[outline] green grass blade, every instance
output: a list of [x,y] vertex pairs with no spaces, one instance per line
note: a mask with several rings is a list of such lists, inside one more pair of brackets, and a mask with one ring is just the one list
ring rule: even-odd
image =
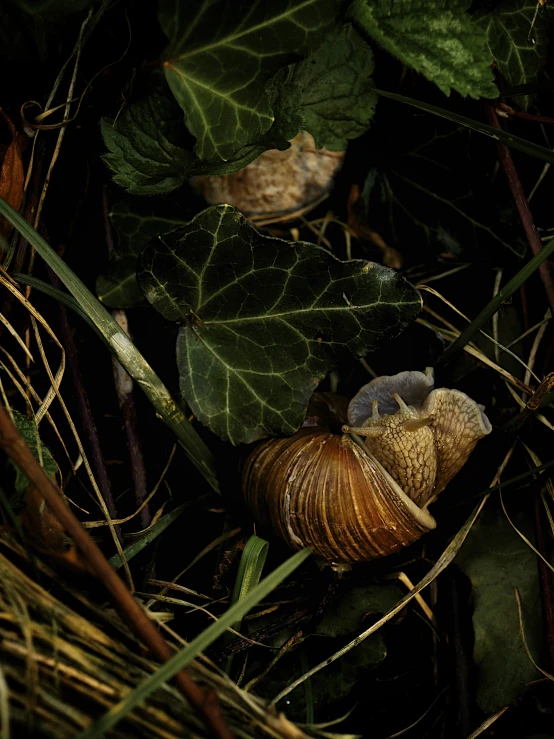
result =
[[81,308],[75,299],[66,293],[39,279],[31,275],[27,275],[19,273],[10,273],[11,278],[20,284],[25,285],[37,290],[50,297],[69,308],[73,311],[81,318],[104,340],[104,336],[98,330],[95,324]]
[[511,148],[517,149],[531,156],[550,163],[554,163],[554,152],[546,148],[527,140],[483,123],[436,106],[398,94],[380,90],[375,90],[379,95],[417,108],[436,115],[471,129],[496,140]]
[[99,719],[78,735],[76,739],[98,739],[152,694],[156,690],[192,661],[199,653],[205,650],[234,623],[243,618],[246,613],[272,591],[302,563],[312,552],[307,549],[303,549],[293,555],[263,580],[216,621],[195,638],[189,645],[181,650],[136,688],[132,690]]
[[[231,605],[233,605],[243,598],[259,583],[267,556],[269,545],[267,541],[255,535],[251,535],[242,553],[236,578],[231,600]],[[226,664],[226,672],[229,673],[232,666],[233,656],[230,656]],[[240,631],[242,623],[242,618],[231,626],[236,631]],[[230,633],[226,636],[231,637]]]
[[540,266],[554,251],[554,238],[542,247],[539,253],[532,258],[495,296],[438,359],[438,364],[443,363],[466,345],[482,327],[498,310],[503,302],[510,298],[513,294]]
[[174,432],[190,460],[194,464],[214,490],[219,490],[215,469],[215,461],[210,450],[186,418],[184,414],[162,382],[126,334],[106,309],[48,244],[4,199],[0,196],[0,214],[4,216],[40,255],[56,274],[101,334],[128,373],[143,390],[159,415]]
[[[249,539],[242,553],[231,601],[232,606],[241,599],[257,585],[260,579],[267,556],[269,545],[267,541],[254,535],[249,538]],[[241,623],[237,621],[238,625],[234,625],[233,628],[239,628]]]

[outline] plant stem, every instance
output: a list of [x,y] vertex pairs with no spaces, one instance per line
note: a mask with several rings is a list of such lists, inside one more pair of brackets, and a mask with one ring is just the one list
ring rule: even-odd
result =
[[[134,386],[133,380],[119,362],[116,357],[112,355],[112,362],[115,386],[120,408],[123,416],[132,473],[135,501],[137,508],[141,506],[148,494],[146,470],[140,440],[137,429],[137,416],[133,390]],[[147,504],[139,514],[140,530],[145,529],[150,525],[151,517],[149,506]],[[111,313],[122,329],[128,333],[128,326],[125,311],[115,310]]]
[[[513,117],[545,124],[554,125],[554,118],[526,113],[519,111],[515,110],[508,106],[502,105],[501,112],[505,113],[509,118]],[[494,112],[499,112],[496,108]]]
[[[60,304],[60,324],[64,348],[67,355],[69,372],[74,386],[80,418],[86,433],[91,454],[91,460],[101,493],[111,518],[117,519],[117,510],[112,493],[110,481],[103,455],[96,425],[92,413],[88,395],[84,386],[80,369],[78,353],[68,319],[66,307]],[[60,283],[53,272],[49,270],[51,283],[58,289]],[[114,525],[114,529],[121,544],[123,544],[123,538],[120,525]]]
[[[134,395],[134,382],[116,357],[112,355],[112,363],[115,386],[120,408],[123,414],[132,474],[135,500],[137,507],[140,507],[148,495],[146,469],[139,436],[137,429],[137,416]],[[105,238],[109,256],[114,252],[114,238],[109,216],[110,208],[108,189],[104,187],[102,195],[102,206]],[[127,315],[124,310],[112,310],[112,316],[125,332],[129,334]],[[150,509],[147,504],[139,513],[139,523],[140,529],[144,530],[150,525],[151,519]]]
[[[168,662],[174,655],[173,651],[157,630],[143,608],[133,597],[116,572],[112,569],[98,546],[84,529],[69,507],[65,504],[62,493],[47,475],[34,457],[31,451],[12,421],[4,406],[0,403],[0,446],[27,476],[31,484],[35,485],[50,508],[72,538],[93,571],[112,596],[129,626],[161,662]],[[221,715],[220,706],[214,695],[207,696],[184,669],[175,674],[178,686],[190,704],[198,713],[206,725],[218,739],[233,739]]]
[[215,468],[215,459],[211,451],[190,423],[186,419],[182,410],[170,394],[168,390],[125,333],[103,306],[50,246],[4,199],[0,196],[0,211],[30,243],[57,275],[95,326],[118,359],[146,395],[159,415],[176,435],[189,459],[197,468],[215,491],[220,491]]
[[[538,254],[544,246],[536,229],[530,209],[509,148],[503,144],[499,142],[498,147],[499,160],[502,166],[530,247],[534,255]],[[545,260],[538,269],[551,309],[554,315],[554,278],[549,264]],[[491,102],[487,102],[485,110],[490,124],[495,128],[502,130],[494,106]]]

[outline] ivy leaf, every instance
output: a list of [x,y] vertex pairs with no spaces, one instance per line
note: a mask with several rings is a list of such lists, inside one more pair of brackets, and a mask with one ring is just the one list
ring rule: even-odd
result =
[[188,135],[182,119],[182,112],[175,102],[160,73],[154,73],[147,78],[138,92],[114,120],[102,119],[101,130],[104,141],[110,152],[103,158],[115,174],[114,179],[116,183],[127,189],[130,193],[140,195],[160,194],[173,190],[182,185],[188,176],[195,157],[182,146]]
[[[511,86],[527,84],[536,81],[541,66],[545,63],[548,46],[548,36],[554,15],[552,5],[547,5],[537,8],[537,0],[507,0],[489,12],[478,17],[477,22],[485,30],[488,48],[502,75]],[[529,102],[529,95],[516,98],[527,109]]]
[[101,128],[104,141],[110,151],[103,158],[115,174],[114,180],[132,194],[143,195],[163,194],[181,186],[191,175],[224,175],[242,169],[268,149],[274,148],[285,149],[289,147],[288,138],[292,139],[298,132],[303,121],[298,111],[300,104],[300,91],[290,84],[286,84],[288,71],[286,66],[269,81],[266,90],[275,110],[275,120],[269,131],[256,144],[243,147],[228,160],[202,161],[187,146],[193,142],[184,124],[182,111],[173,96],[161,73],[153,73],[141,82],[139,89],[114,121],[102,119]]
[[279,68],[316,49],[335,18],[337,7],[337,0],[242,0],[232,3],[222,0],[192,0],[185,4],[179,0],[160,0],[159,21],[170,42],[163,56],[163,68],[171,90],[184,112],[186,125],[197,140],[195,151],[200,159],[228,161],[243,147],[257,143],[271,127],[276,117],[265,85]]
[[193,175],[222,175],[234,172],[245,167],[269,149],[286,149],[290,146],[289,140],[294,138],[302,126],[302,117],[299,111],[300,107],[300,89],[291,81],[291,69],[283,66],[266,85],[266,93],[271,103],[275,115],[275,119],[269,131],[261,138],[257,144],[245,146],[233,155],[231,159],[227,161],[218,160],[212,161],[204,161],[197,158],[192,170]]
[[[474,658],[478,670],[477,701],[480,709],[486,713],[492,713],[512,702],[524,692],[527,683],[540,676],[526,653],[521,636],[514,587],[518,588],[521,600],[526,642],[537,663],[541,664],[541,618],[536,559],[536,555],[516,533],[498,507],[491,501],[473,528],[456,561],[472,581],[475,603],[473,622],[475,635]],[[530,511],[511,515],[514,525],[530,539],[534,536],[527,530],[532,517]]]
[[185,224],[190,217],[179,204],[165,198],[127,198],[113,207],[110,218],[118,236],[118,248],[111,254],[107,274],[99,277],[96,284],[96,291],[99,298],[104,304],[112,308],[129,308],[143,301],[144,297],[136,279],[137,258],[142,250],[153,238]]
[[373,62],[371,49],[351,26],[347,25],[329,35],[319,49],[307,59],[295,65],[292,80],[301,89],[300,108],[303,119],[303,127],[314,137],[317,148],[325,148],[332,151],[345,151],[348,139],[355,138],[365,132],[373,115],[376,99],[371,78]]
[[183,322],[177,341],[177,359],[182,393],[199,420],[222,438],[235,444],[248,443],[268,435],[291,434],[301,425],[309,398],[319,382],[346,350],[360,357],[398,334],[422,307],[419,293],[405,279],[381,265],[359,260],[340,262],[325,249],[304,242],[294,243],[260,234],[234,207],[223,205],[207,208],[184,227],[169,233],[148,245],[139,258],[138,280],[149,302],[168,319]]
[[431,80],[448,96],[452,88],[464,96],[492,98],[497,96],[497,90],[493,82],[490,56],[487,52],[484,30],[466,12],[471,0],[370,0],[354,0],[348,11],[351,18],[366,32],[390,53]]

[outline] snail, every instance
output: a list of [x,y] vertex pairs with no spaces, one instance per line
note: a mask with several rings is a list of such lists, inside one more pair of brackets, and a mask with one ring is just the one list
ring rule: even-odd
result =
[[302,131],[290,141],[290,147],[285,150],[268,149],[243,169],[227,175],[205,175],[193,177],[190,184],[210,205],[224,203],[233,205],[252,221],[264,225],[284,220],[293,220],[312,209],[328,195],[333,183],[333,176],[342,162],[345,152],[334,152],[323,149],[317,149],[313,137],[306,131]]
[[[492,430],[483,408],[461,391],[443,388],[435,389],[432,368],[424,372],[409,371],[377,378],[361,388],[348,405],[348,423],[342,426],[342,434],[333,433],[329,429],[311,426],[302,428],[290,437],[265,440],[249,454],[243,469],[243,492],[255,519],[263,528],[271,529],[293,549],[308,547],[321,559],[337,567],[385,556],[414,542],[437,525],[427,507],[462,467],[478,441]],[[353,438],[352,433],[366,440]]]

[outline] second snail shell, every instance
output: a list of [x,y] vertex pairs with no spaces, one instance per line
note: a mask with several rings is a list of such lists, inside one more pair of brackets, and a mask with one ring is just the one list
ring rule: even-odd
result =
[[[432,370],[377,378],[363,387],[350,403],[348,410],[349,425],[343,426],[342,436],[321,428],[303,428],[291,437],[266,441],[257,446],[247,459],[243,475],[243,488],[246,500],[257,522],[278,535],[294,550],[309,546],[320,559],[336,565],[365,561],[390,554],[414,542],[437,525],[427,507],[465,463],[478,440],[490,432],[491,427],[482,407],[459,390],[433,389]],[[366,436],[366,444],[358,444],[348,433]]]

